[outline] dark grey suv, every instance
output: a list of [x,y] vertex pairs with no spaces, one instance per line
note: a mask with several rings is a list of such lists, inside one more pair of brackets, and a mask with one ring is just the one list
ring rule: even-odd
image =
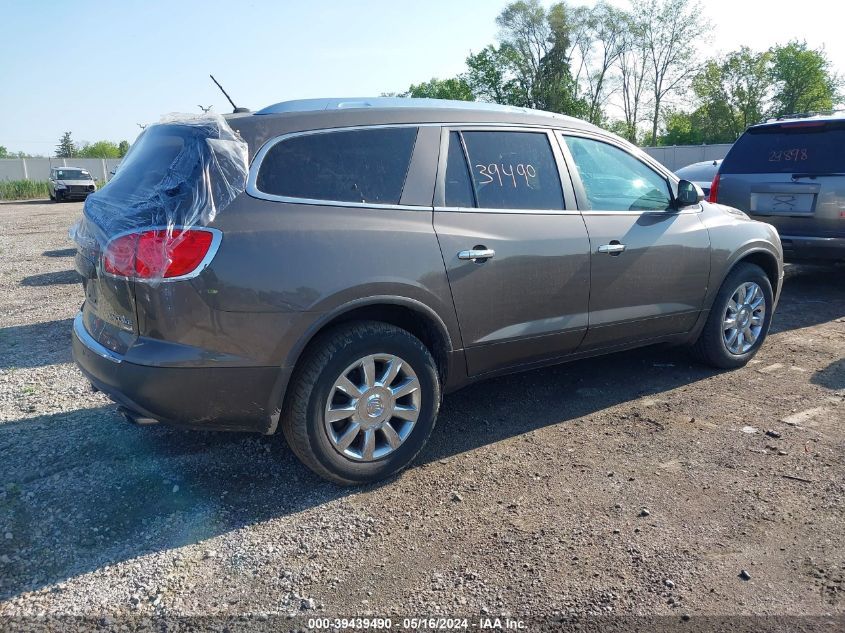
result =
[[112,182],[88,199],[76,236],[79,246],[77,266],[85,281],[86,300],[73,328],[74,357],[86,376],[137,421],[163,421],[196,428],[250,430],[270,434],[281,428],[293,451],[315,472],[338,483],[364,482],[392,474],[412,461],[432,432],[443,394],[485,377],[656,343],[688,344],[706,362],[722,368],[741,367],[757,352],[766,335],[782,284],[782,253],[776,230],[736,210],[703,202],[700,188],[675,176],[635,147],[585,122],[558,115],[499,106],[406,99],[288,101],[248,115],[151,125],[133,147]]
[[822,115],[800,118],[782,119],[750,127],[735,143],[721,165],[711,188],[709,200],[739,208],[755,218],[772,224],[778,229],[787,261],[845,261],[845,115]]

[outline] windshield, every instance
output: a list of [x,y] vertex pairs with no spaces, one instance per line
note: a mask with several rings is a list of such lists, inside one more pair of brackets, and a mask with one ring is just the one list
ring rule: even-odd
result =
[[91,176],[89,172],[85,170],[75,169],[61,169],[56,172],[58,180],[91,180]]
[[822,121],[792,121],[786,123],[749,129],[734,145],[724,160],[720,171],[724,174],[783,173],[793,174],[798,173],[815,174],[845,172],[845,154],[842,150],[845,145],[845,121],[826,122]]

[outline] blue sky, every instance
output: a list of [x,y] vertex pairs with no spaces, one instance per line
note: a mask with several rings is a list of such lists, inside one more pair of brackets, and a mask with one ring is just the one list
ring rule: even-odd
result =
[[[226,113],[231,108],[207,76],[212,71],[239,105],[255,108],[286,99],[322,96],[369,96],[406,89],[409,84],[463,72],[465,56],[496,40],[495,17],[507,0],[347,1],[332,0],[227,2],[183,0],[135,2],[5,0],[0,33],[0,142],[10,150],[51,154],[62,132],[70,130],[77,141],[134,139],[139,130],[136,124],[154,121],[167,112],[199,112],[198,103]],[[759,49],[793,37],[805,38],[814,46],[825,45],[838,68],[845,72],[845,42],[838,19],[818,20],[832,4],[821,0],[804,0],[799,11],[793,0],[707,0],[705,13],[714,23],[710,49],[724,52],[745,44]]]

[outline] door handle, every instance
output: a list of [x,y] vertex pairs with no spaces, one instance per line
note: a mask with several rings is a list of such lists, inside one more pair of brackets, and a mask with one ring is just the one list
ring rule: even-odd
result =
[[615,241],[609,244],[598,246],[598,252],[613,255],[618,255],[625,251],[626,245],[622,244]]
[[469,260],[476,261],[480,260],[484,261],[495,256],[495,252],[493,249],[479,248],[475,248],[473,249],[460,251],[458,254],[458,258],[462,260]]

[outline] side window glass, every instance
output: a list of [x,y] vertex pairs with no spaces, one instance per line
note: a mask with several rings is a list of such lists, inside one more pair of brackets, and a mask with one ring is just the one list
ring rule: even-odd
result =
[[417,127],[386,128],[318,133],[294,137],[276,143],[266,154],[260,167],[256,181],[257,190],[270,194],[294,198],[346,202],[392,204],[399,204],[417,133]]
[[447,207],[470,208],[475,207],[472,184],[463,149],[460,134],[452,131],[449,136],[449,142],[445,180],[445,203]]
[[592,209],[607,211],[632,211],[665,210],[671,206],[671,194],[666,180],[635,157],[627,152],[610,144],[595,140],[573,136],[564,138],[572,156]]
[[467,151],[477,207],[493,209],[516,209],[559,210],[564,208],[562,190],[556,162],[546,134],[541,132],[479,131],[465,131],[462,135]]

